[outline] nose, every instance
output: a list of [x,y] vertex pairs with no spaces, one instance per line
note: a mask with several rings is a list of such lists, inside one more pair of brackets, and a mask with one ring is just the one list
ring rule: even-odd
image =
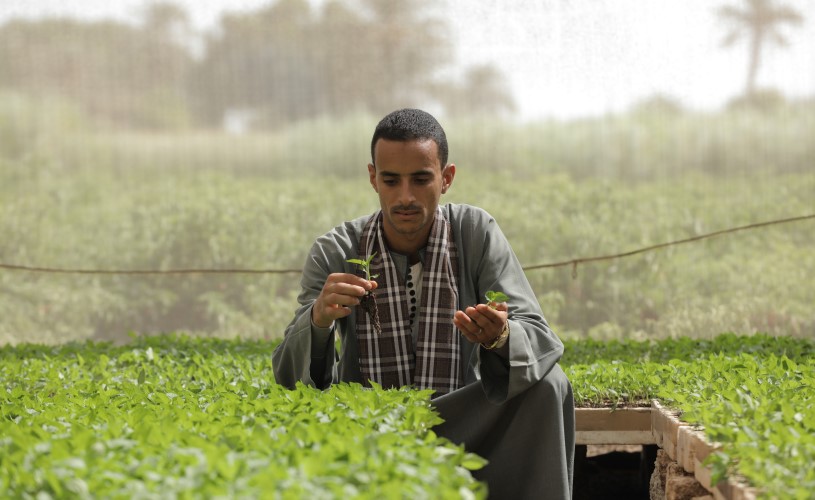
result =
[[401,181],[400,183],[398,195],[398,202],[400,206],[406,207],[411,206],[416,199],[412,191],[412,188],[409,179],[406,179]]

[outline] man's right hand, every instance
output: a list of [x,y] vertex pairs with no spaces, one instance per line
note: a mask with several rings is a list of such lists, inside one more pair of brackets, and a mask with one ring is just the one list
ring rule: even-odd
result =
[[345,317],[351,314],[352,310],[349,306],[355,306],[360,303],[360,299],[366,292],[377,288],[377,283],[373,281],[368,281],[354,274],[342,273],[333,273],[328,276],[324,285],[312,308],[312,321],[315,326],[322,328],[327,328],[331,326],[334,320]]

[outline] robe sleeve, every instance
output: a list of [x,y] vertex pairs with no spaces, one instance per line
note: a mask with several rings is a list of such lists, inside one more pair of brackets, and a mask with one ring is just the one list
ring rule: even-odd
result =
[[473,258],[468,260],[470,266],[475,266],[472,282],[478,302],[485,303],[484,295],[488,290],[501,291],[508,295],[509,340],[508,359],[481,347],[478,348],[478,368],[483,387],[489,400],[496,403],[501,403],[524,391],[544,377],[557,363],[563,354],[563,345],[545,320],[538,301],[510,244],[494,219],[485,212],[479,210],[479,215],[473,216],[473,226],[464,235],[466,241],[465,248],[473,251]]
[[306,260],[301,279],[301,291],[298,297],[299,306],[292,321],[285,330],[283,339],[273,353],[273,368],[276,382],[286,387],[293,388],[298,381],[322,389],[328,388],[337,378],[337,355],[333,341],[338,324],[336,320],[329,330],[314,327],[311,321],[311,314],[313,303],[319,295],[329,274],[336,272],[346,272],[344,263],[346,255],[355,255],[353,237],[335,227],[335,230],[319,238],[313,245]]

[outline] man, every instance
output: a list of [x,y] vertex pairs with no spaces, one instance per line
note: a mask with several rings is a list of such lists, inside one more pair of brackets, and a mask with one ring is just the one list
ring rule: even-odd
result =
[[[445,422],[434,430],[489,460],[488,466],[473,475],[487,482],[493,498],[571,498],[574,445],[574,411],[571,386],[558,365],[564,347],[546,323],[535,296],[512,249],[493,218],[480,208],[464,205],[439,205],[440,196],[448,191],[456,175],[456,165],[447,163],[448,147],[444,131],[432,116],[420,110],[404,109],[389,114],[377,125],[371,144],[372,163],[368,165],[369,182],[380,198],[381,211],[338,226],[315,241],[304,266],[299,308],[273,358],[276,381],[291,388],[298,380],[322,389],[339,381],[367,383],[370,379],[388,388],[406,385],[436,390],[433,402]],[[374,293],[379,317],[372,317],[360,305],[368,292]],[[486,291],[501,291],[509,297],[506,303],[485,303]],[[371,280],[350,259],[371,259]],[[342,339],[339,356],[334,349],[335,333]]]

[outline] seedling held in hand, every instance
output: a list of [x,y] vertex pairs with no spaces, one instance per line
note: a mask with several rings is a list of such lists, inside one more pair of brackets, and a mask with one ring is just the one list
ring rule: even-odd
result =
[[485,296],[487,300],[488,306],[494,309],[498,303],[504,303],[508,301],[509,297],[505,294],[503,292],[490,290],[485,293]]
[[[381,328],[377,306],[374,293],[372,290],[368,290],[360,300],[360,304],[365,310],[372,322],[377,335],[381,333]],[[374,253],[364,260],[355,258],[347,259],[347,262],[358,265],[364,272],[366,280],[369,281],[378,277],[378,275],[370,275],[370,269],[371,263],[376,253]]]
[[371,276],[370,271],[370,266],[373,259],[376,254],[375,252],[365,260],[357,259],[353,258],[351,259],[347,259],[347,262],[358,265],[362,268],[365,273],[366,280],[370,281],[373,279],[378,277],[378,275]]

